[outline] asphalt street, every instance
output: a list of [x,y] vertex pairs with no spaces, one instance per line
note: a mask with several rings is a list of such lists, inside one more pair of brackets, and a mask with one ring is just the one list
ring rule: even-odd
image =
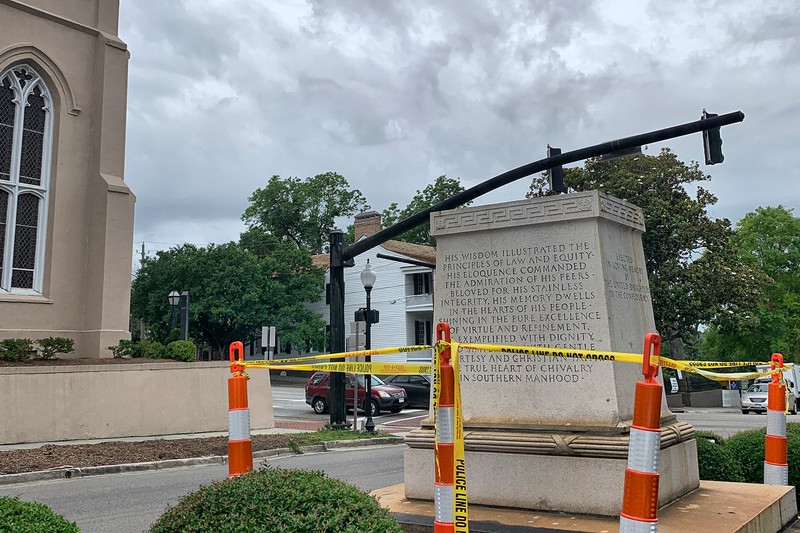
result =
[[[766,416],[762,414],[743,414],[736,408],[694,408],[688,407],[676,415],[679,420],[687,422],[699,429],[711,431],[723,437],[729,437],[735,433],[749,429],[766,427]],[[301,384],[292,386],[273,386],[273,406],[276,419],[313,420],[327,420],[327,416],[316,415],[305,402],[304,388]],[[406,409],[397,414],[384,413],[378,416],[375,421],[383,430],[402,432],[419,426],[421,421],[427,416],[427,409]],[[800,415],[787,415],[787,422],[800,422]]]
[[[305,393],[303,384],[291,385],[293,386],[273,385],[272,389],[273,399],[273,411],[275,419],[314,421],[328,422],[329,415],[316,415],[309,404],[305,404]],[[396,414],[384,412],[375,417],[374,421],[382,430],[390,432],[403,432],[420,426],[420,422],[427,416],[428,409],[407,408]],[[348,420],[352,420],[352,410],[347,414]],[[364,420],[363,412],[359,412],[359,420]]]
[[[227,465],[207,465],[165,470],[109,475],[22,484],[0,488],[0,496],[19,496],[25,500],[42,502],[48,505],[56,512],[77,523],[83,533],[130,533],[146,531],[168,505],[175,504],[184,495],[212,482],[227,479]],[[366,491],[403,483],[403,445],[389,445],[271,458],[265,462],[276,467],[323,470],[333,477],[348,482]]]
[[[692,424],[696,430],[702,430],[711,431],[725,438],[729,437],[736,433],[750,429],[766,428],[766,414],[742,414],[739,409],[727,408],[685,408],[683,413],[676,413],[678,420]],[[787,415],[787,423],[800,423],[800,414],[796,415]]]

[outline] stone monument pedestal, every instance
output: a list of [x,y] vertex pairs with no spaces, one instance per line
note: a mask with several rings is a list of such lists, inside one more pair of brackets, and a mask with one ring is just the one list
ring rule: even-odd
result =
[[[598,515],[616,515],[620,513],[628,449],[628,435],[608,435],[567,433],[547,433],[536,431],[504,431],[470,428],[465,430],[465,440],[468,488],[468,501],[472,504]],[[662,507],[699,486],[696,445],[692,425],[673,421],[667,425],[662,424],[660,465],[659,502]],[[433,458],[433,428],[429,426],[412,432],[407,436],[404,457],[405,497],[412,499],[432,500],[434,479]]]
[[[642,211],[632,204],[596,191],[433,213],[430,232],[437,238],[437,265],[435,285],[435,318],[451,324],[453,340],[462,343],[556,347],[573,350],[572,355],[561,356],[460,350],[459,357],[469,503],[475,504],[612,516],[620,513],[636,381],[642,378],[641,365],[580,358],[580,350],[642,353],[645,333],[656,331],[640,235],[645,230]],[[663,397],[659,501],[663,505],[699,487],[696,447],[691,425],[676,422]],[[433,499],[434,470],[432,421],[430,416],[422,428],[407,435],[405,455],[405,493],[408,498]]]

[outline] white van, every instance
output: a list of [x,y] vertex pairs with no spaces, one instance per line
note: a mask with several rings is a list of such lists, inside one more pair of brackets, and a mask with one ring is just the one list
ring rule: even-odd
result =
[[[800,406],[800,379],[798,379],[800,372],[796,365],[784,369],[784,376],[789,394],[789,401],[795,405],[788,405],[790,411],[796,412]],[[771,382],[771,376],[764,376],[755,380],[755,383],[761,384]],[[756,367],[759,372],[766,372],[770,370],[770,365],[757,365]]]

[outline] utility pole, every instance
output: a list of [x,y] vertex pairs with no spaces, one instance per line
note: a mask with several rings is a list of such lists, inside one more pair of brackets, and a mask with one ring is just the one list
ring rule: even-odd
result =
[[[139,321],[140,336],[140,340],[145,339],[146,335],[146,331],[145,324],[143,318],[140,318]],[[141,270],[146,254],[145,245],[146,245],[145,241],[142,242],[141,251],[140,268]]]
[[[344,262],[342,261],[343,237],[341,230],[334,229],[330,234],[330,353],[340,353],[345,351],[344,288]],[[330,403],[329,407],[331,428],[338,429],[344,429],[349,426],[346,419],[345,390],[345,375],[341,372],[330,372]],[[330,362],[343,362],[344,358],[331,358]]]

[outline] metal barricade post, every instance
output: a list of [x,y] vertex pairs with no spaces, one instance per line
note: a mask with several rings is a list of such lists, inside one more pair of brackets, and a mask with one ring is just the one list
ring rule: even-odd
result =
[[656,334],[650,333],[645,336],[643,356],[643,375],[645,379],[636,383],[633,420],[630,432],[628,462],[625,474],[622,510],[620,517],[620,533],[655,533],[659,527],[657,515],[658,503],[659,467],[661,432],[660,425],[661,400],[663,387],[656,378],[658,371],[658,363],[652,364],[651,356],[660,357],[661,338]]
[[228,378],[228,398],[229,402],[228,423],[229,431],[228,450],[229,478],[253,471],[253,461],[252,442],[250,434],[250,422],[248,401],[247,384],[248,377],[244,371],[244,367],[237,363],[244,360],[244,351],[242,342],[236,341],[231,344],[229,349],[230,353],[231,370],[232,376]]

